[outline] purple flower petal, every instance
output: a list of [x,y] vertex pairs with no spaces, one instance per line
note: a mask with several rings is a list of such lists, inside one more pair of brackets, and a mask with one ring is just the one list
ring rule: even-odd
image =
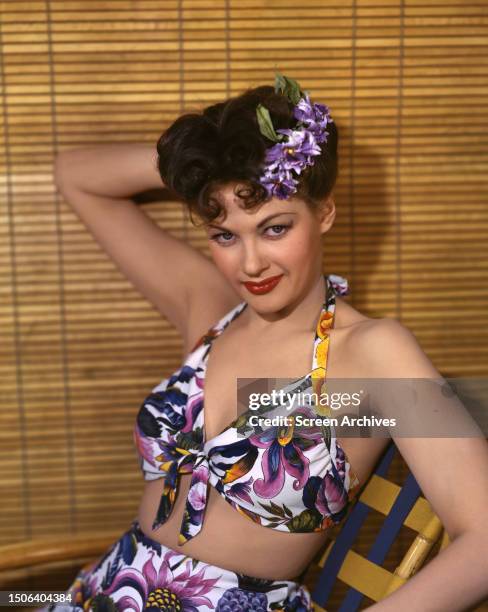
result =
[[129,596],[122,596],[116,603],[116,609],[121,610],[128,610],[126,609],[136,610],[136,612],[140,612],[144,609],[144,605],[140,607],[136,600]]
[[293,129],[277,129],[277,133],[285,137],[284,141],[275,144],[266,151],[264,168],[259,181],[265,188],[269,197],[275,196],[281,199],[286,199],[298,190],[298,177],[305,168],[314,164],[313,157],[320,155],[322,151],[319,144],[327,140],[328,133],[326,129],[327,123],[332,122],[328,107],[322,104],[316,103],[312,105],[307,92],[299,101],[294,109],[294,115],[298,122],[297,126]]
[[291,441],[290,443],[283,447],[283,462],[285,471],[296,479],[293,483],[294,490],[302,489],[309,478],[309,459],[304,454],[300,448]]
[[347,503],[347,495],[344,489],[343,483],[333,478],[331,474],[327,473],[322,482],[317,495],[316,504],[317,509],[325,516],[336,514],[340,512]]
[[191,505],[195,510],[200,511],[204,509],[206,502],[206,490],[207,488],[206,483],[201,482],[197,482],[190,487],[187,498]]

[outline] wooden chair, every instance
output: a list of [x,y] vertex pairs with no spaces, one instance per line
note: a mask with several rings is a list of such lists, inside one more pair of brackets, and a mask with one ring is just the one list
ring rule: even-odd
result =
[[[318,562],[320,568],[312,596],[316,612],[325,612],[334,586],[338,580],[350,587],[337,610],[341,612],[354,612],[360,608],[365,596],[374,601],[379,601],[402,585],[419,570],[436,543],[441,539],[440,550],[449,544],[449,539],[439,519],[434,513],[426,499],[421,496],[421,491],[413,475],[408,473],[402,487],[385,478],[396,451],[393,441],[385,451],[375,471],[365,486],[352,510],[346,518],[336,539],[330,542]],[[395,572],[387,571],[382,565],[403,524],[416,531],[417,535]],[[360,531],[372,509],[384,515],[385,519],[367,555],[363,556],[353,550],[353,545],[360,535]]]
[[104,553],[121,535],[121,530],[114,532],[108,532],[73,535],[66,536],[66,540],[61,540],[57,537],[36,538],[30,541],[23,542],[0,546],[0,586],[3,572],[11,571],[17,569],[37,567],[49,563],[72,561],[88,565],[96,558]]

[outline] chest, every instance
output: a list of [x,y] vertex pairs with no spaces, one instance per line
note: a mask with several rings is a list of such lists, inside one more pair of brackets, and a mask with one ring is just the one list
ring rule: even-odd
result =
[[[236,335],[233,337],[229,334],[214,341],[207,357],[204,387],[204,426],[207,441],[219,434],[241,414],[248,409],[247,403],[248,393],[238,393],[238,386],[242,387],[246,382],[237,379],[270,379],[269,383],[264,380],[259,380],[253,383],[253,391],[270,392],[275,384],[279,384],[279,379],[296,379],[311,372],[313,361],[313,345],[314,333],[309,332],[278,340],[266,339],[243,340]],[[341,362],[340,332],[334,340],[334,351],[339,343],[336,355]],[[283,386],[287,381],[283,380],[279,386]],[[328,372],[332,368],[329,361]],[[330,351],[333,334],[331,333]]]

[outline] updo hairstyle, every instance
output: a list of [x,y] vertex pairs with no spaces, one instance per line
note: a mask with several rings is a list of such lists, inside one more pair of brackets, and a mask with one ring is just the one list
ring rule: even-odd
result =
[[[207,107],[200,113],[191,112],[181,115],[162,134],[157,143],[159,173],[166,188],[178,199],[182,199],[189,209],[190,219],[195,226],[192,212],[208,223],[221,216],[226,217],[225,208],[218,198],[218,188],[232,182],[239,182],[239,188],[235,195],[241,198],[246,209],[251,209],[269,200],[266,190],[258,181],[265,159],[266,149],[276,144],[260,133],[256,110],[259,102],[268,109],[275,130],[295,127],[297,122],[293,114],[293,105],[282,93],[276,93],[272,86],[266,85],[247,90],[242,94]],[[298,191],[292,196],[302,198],[312,211],[330,195],[337,179],[337,155],[338,133],[335,121],[327,125],[327,142],[321,143],[322,154],[313,158],[315,165],[306,167],[300,176]]]

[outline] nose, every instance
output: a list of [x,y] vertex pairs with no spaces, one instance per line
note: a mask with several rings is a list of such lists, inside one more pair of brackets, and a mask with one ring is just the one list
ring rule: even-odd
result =
[[244,273],[249,277],[259,276],[262,271],[266,270],[269,266],[263,254],[256,243],[252,240],[243,245],[243,263],[242,265]]

